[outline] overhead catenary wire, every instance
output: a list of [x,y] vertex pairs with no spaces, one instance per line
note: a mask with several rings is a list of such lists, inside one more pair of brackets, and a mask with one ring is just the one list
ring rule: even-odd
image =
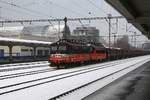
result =
[[[48,0],[50,2],[51,2],[51,5],[61,8],[65,10],[74,14],[75,14],[79,15],[84,16],[83,14],[76,11],[63,6],[58,4]],[[82,20],[79,20],[80,24],[82,25],[84,24],[80,21]],[[59,20],[57,21],[61,21],[63,20]],[[75,4],[76,4],[76,3],[75,2]]]
[[107,12],[103,11],[105,10],[101,8],[94,3],[90,0],[85,0],[87,1],[92,5],[99,10],[102,10],[100,11],[107,15]]
[[[61,8],[71,13],[78,15],[85,16],[83,14],[76,11],[63,6],[53,2],[48,0],[50,3],[50,4],[59,8]],[[58,22],[60,21],[59,19]]]
[[82,26],[83,28],[84,26],[84,25],[81,21],[80,19],[79,22]]
[[[83,16],[84,15],[80,13],[71,9],[65,7],[56,3],[49,0],[47,0],[47,2],[45,3],[50,4],[54,6],[59,8],[64,9],[64,10],[74,14],[81,15]],[[63,21],[61,20],[57,20],[59,25],[60,25],[60,21]],[[45,5],[45,4],[42,3],[42,5],[46,6]],[[48,3],[49,2],[51,3]],[[49,22],[50,22],[50,21],[49,20]],[[74,24],[74,23],[73,22],[73,24]],[[58,31],[59,31],[59,30],[58,29]]]
[[[92,2],[94,1],[89,0],[85,0],[87,1],[96,8],[102,12],[106,15],[108,16],[108,13],[104,11],[105,10],[101,8],[94,3]],[[108,18],[109,17],[105,18],[106,22],[109,24]],[[114,29],[110,23],[110,25],[111,29],[115,30]]]
[[[79,4],[79,3],[76,2],[76,0],[71,0],[72,3],[74,3],[72,4],[80,8],[87,14],[89,14],[90,10],[86,8],[84,8],[84,6]],[[70,0],[69,0],[69,1],[70,1]]]
[[70,12],[71,13],[79,15],[84,16],[83,14],[74,10],[67,8],[69,7],[65,7],[63,6],[58,4],[51,1],[50,1],[52,5],[54,5],[55,6],[63,9]]
[[55,17],[47,15],[47,14],[42,13],[38,11],[32,10],[21,6],[17,4],[11,3],[13,2],[8,2],[1,0],[0,1],[1,3],[6,4],[19,8],[27,11],[32,13],[36,14],[40,15],[39,14],[43,16],[54,18],[55,18]]
[[[10,8],[4,7],[3,6],[4,9],[2,10],[6,10],[12,12],[12,11],[16,13],[21,14],[19,13],[26,14],[28,16],[36,16],[37,14],[36,15],[32,13],[25,12],[18,10]],[[13,19],[11,18],[6,18],[6,20],[14,20],[14,17]],[[40,13],[39,16],[41,16]],[[21,18],[20,17],[20,19],[21,19]]]
[[[82,11],[83,9],[85,13],[89,15],[90,13],[91,15],[91,11],[90,10],[85,8],[78,3],[73,0],[70,1],[74,4],[72,5],[74,5],[82,9]],[[84,26],[84,25],[82,21],[80,19],[79,22],[80,23],[83,28]],[[90,19],[89,22],[90,24]]]
[[[32,10],[21,6],[13,3],[11,2],[12,3],[8,2],[5,1],[1,0],[0,0],[1,3],[7,4],[21,9],[25,10],[29,12],[31,12],[35,14],[49,17],[53,18],[57,18],[56,17],[50,16],[46,14],[42,13],[38,11]],[[50,26],[51,24],[54,29],[54,25],[49,21],[47,21],[50,23]],[[30,25],[32,21],[29,21]],[[22,24],[23,26],[23,22],[19,22]],[[3,24],[4,24],[4,23],[3,22]]]

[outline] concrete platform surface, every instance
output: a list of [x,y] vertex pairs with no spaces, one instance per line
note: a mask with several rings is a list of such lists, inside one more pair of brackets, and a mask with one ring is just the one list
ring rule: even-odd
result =
[[81,100],[150,100],[150,62],[148,62],[146,63],[137,69],[129,73],[123,77],[108,85],[92,94],[87,97]]

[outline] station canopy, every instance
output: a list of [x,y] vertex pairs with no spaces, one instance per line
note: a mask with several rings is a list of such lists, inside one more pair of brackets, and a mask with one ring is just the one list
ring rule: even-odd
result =
[[150,0],[104,0],[107,2],[112,6],[126,18],[129,23],[131,23],[143,33],[141,34],[143,34],[148,37],[149,40],[150,38]]
[[31,40],[17,39],[8,38],[0,37],[0,46],[11,46],[9,45],[14,46],[25,46],[36,47],[40,46],[45,47],[50,47],[50,46],[52,42],[39,41],[35,40]]

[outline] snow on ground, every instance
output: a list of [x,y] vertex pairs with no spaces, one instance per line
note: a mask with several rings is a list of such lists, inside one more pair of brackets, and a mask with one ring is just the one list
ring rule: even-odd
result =
[[22,67],[28,67],[37,66],[41,66],[45,65],[43,66],[48,65],[50,64],[46,63],[34,64],[30,63],[32,64],[21,65],[17,65],[9,67],[10,66],[6,67],[8,66],[4,67],[0,67],[0,70],[9,69],[14,69]]
[[47,68],[53,69],[51,67],[47,66],[44,67],[38,67],[29,69],[17,70],[5,72],[0,72],[0,76],[12,74],[21,73],[33,71],[39,70],[43,70]]
[[[122,71],[112,75],[108,77],[94,83],[89,85],[88,87],[85,87],[78,90],[63,97],[61,97],[61,100],[74,100],[73,98],[77,98],[75,100],[80,100],[91,94],[96,91],[102,88],[112,82],[131,71],[137,68],[150,60],[149,58],[148,60],[141,62],[143,63],[138,63],[137,65],[133,65],[133,66]],[[129,84],[124,85],[126,84],[122,85],[125,86],[127,86],[125,85],[129,86]],[[115,100],[121,100],[119,99],[112,99]],[[102,98],[99,100],[103,100]],[[120,93],[122,92],[120,91],[119,91]],[[115,91],[110,91],[113,92]]]
[[[0,72],[0,76],[11,74],[20,73],[32,71],[45,69],[46,68],[51,68],[47,65],[49,64],[37,64],[33,65],[26,65],[20,66],[16,66],[12,68],[4,68],[0,69],[1,70],[5,69],[3,70],[7,69],[5,70],[9,69],[10,71],[8,71]],[[17,69],[18,68],[22,68],[24,69],[14,70],[13,69],[16,68]],[[41,65],[43,67],[40,67]],[[29,68],[32,67],[34,68]],[[38,65],[39,67],[37,67]],[[11,70],[11,69],[12,69],[12,70]]]
[[[18,77],[11,79],[11,82],[10,79],[2,80],[0,80],[0,86],[3,87],[1,86],[11,85],[13,81],[13,84],[21,82],[29,81],[41,78],[50,77],[60,74],[67,73],[79,70],[86,69],[87,67],[90,68],[93,66],[95,67],[96,66],[106,67],[107,64],[110,66],[110,64],[114,64],[111,62],[107,62],[109,63],[106,63],[102,64],[104,63],[100,64],[90,65],[86,66],[86,68],[84,67],[69,69],[65,70],[67,69],[63,69],[55,71],[44,73],[35,74],[27,76]],[[47,68],[50,66],[46,66],[43,68]],[[2,72],[0,75],[4,75]],[[30,69],[32,72],[33,70],[34,69]],[[11,72],[13,73],[17,71],[15,71]],[[16,72],[21,72],[22,71],[18,71]],[[44,69],[42,68],[44,67],[40,68],[40,69]],[[125,60],[122,61],[125,62]],[[28,70],[29,72],[29,68]],[[6,76],[6,73],[5,74]]]
[[[6,94],[0,95],[0,98],[4,100],[46,100],[59,94],[63,93],[67,91],[75,88],[82,85],[105,76],[116,71],[123,69],[129,66],[134,66],[127,69],[120,73],[119,73],[112,77],[107,78],[102,81],[101,82],[101,86],[99,85],[100,87],[104,86],[110,82],[123,75],[132,70],[133,70],[138,67],[142,64],[147,61],[149,61],[150,57],[150,56],[145,56],[141,57],[135,58],[129,61],[122,64],[121,62],[119,65],[115,65],[111,67],[97,70],[79,75],[74,76],[72,77],[66,78],[59,80],[51,82],[46,83],[41,85],[36,86],[21,90]],[[9,80],[0,81],[0,86],[5,86],[3,85],[11,84],[23,81],[32,79],[36,79],[42,77],[53,75],[70,71],[77,69],[79,68],[75,68],[73,69],[65,69],[49,72],[51,73],[44,73],[31,76],[22,77],[20,78],[16,78]],[[31,83],[29,84],[25,84],[18,86],[11,87],[6,89],[1,89],[0,92],[3,92],[7,90],[10,90],[25,86],[31,85]],[[59,76],[46,80],[48,79],[44,80],[45,81],[50,81],[50,80],[62,77],[63,76]],[[76,98],[73,98],[73,100],[77,100],[79,99],[75,99],[80,96],[74,95]],[[101,64],[96,64],[98,65],[88,65],[91,66],[98,66]],[[34,84],[36,83],[43,82],[43,81],[34,82]],[[140,62],[139,64],[135,66],[136,62],[137,63]],[[81,98],[83,95],[84,94],[80,94]],[[81,93],[85,93],[86,95],[86,91],[85,91]],[[67,98],[67,99],[64,100],[72,100]],[[95,90],[92,88],[91,88],[91,89]],[[65,74],[64,77],[66,76]],[[126,61],[125,59],[124,61]],[[110,63],[109,61],[108,63]],[[141,62],[142,60],[142,63]]]
[[37,61],[35,62],[31,62],[19,63],[8,64],[4,64],[0,65],[0,68],[7,67],[17,66],[21,65],[19,66],[23,65],[36,64],[48,63],[48,61]]

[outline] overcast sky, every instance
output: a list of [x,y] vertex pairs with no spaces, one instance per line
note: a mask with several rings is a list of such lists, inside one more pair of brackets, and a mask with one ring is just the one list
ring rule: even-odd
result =
[[[65,16],[70,17],[85,17],[89,16],[89,11],[90,13],[91,11],[91,15],[90,16],[106,16],[106,14],[111,12],[112,14],[116,15],[117,13],[109,6],[108,5],[104,0],[1,0],[0,4],[1,6],[1,16],[7,17],[11,19],[15,19],[17,18],[21,19],[26,18],[24,19],[31,18],[49,18],[49,16],[58,17],[60,18]],[[26,8],[31,10],[33,11],[29,11],[23,8]],[[6,2],[9,3],[10,3],[10,4],[6,4]],[[12,4],[11,3],[13,4],[15,5],[10,5]],[[19,6],[21,7],[16,7]],[[16,5],[18,6],[15,6]],[[34,11],[36,12],[33,12]]]
[[[0,16],[4,18],[5,19],[11,19],[9,20],[16,19],[33,19],[52,18],[64,18],[65,16],[68,17],[90,17],[103,16],[107,16],[108,13],[110,13],[114,16],[121,15],[116,11],[103,0],[1,0],[0,3]],[[108,22],[107,24],[106,20],[101,20],[97,21],[91,21],[91,23],[88,22],[90,21],[82,21],[83,24],[90,24],[90,26],[93,26],[99,29],[100,31],[100,35],[107,35],[108,37]],[[126,22],[124,19],[120,19],[118,23],[119,23],[118,34],[134,34],[132,33],[126,33],[125,28],[126,28]],[[81,23],[77,22],[68,22],[68,23],[72,30],[78,26],[81,26]],[[115,24],[116,20],[112,20],[112,33],[116,32]],[[142,34],[133,27],[130,28],[131,31],[135,31],[139,34]],[[140,37],[139,41],[144,41],[145,39],[144,37]],[[132,25],[128,24],[127,25],[129,27]],[[34,23],[32,23],[32,25],[37,25]],[[56,24],[58,23],[54,23],[52,24]],[[45,23],[48,24],[50,23]]]

